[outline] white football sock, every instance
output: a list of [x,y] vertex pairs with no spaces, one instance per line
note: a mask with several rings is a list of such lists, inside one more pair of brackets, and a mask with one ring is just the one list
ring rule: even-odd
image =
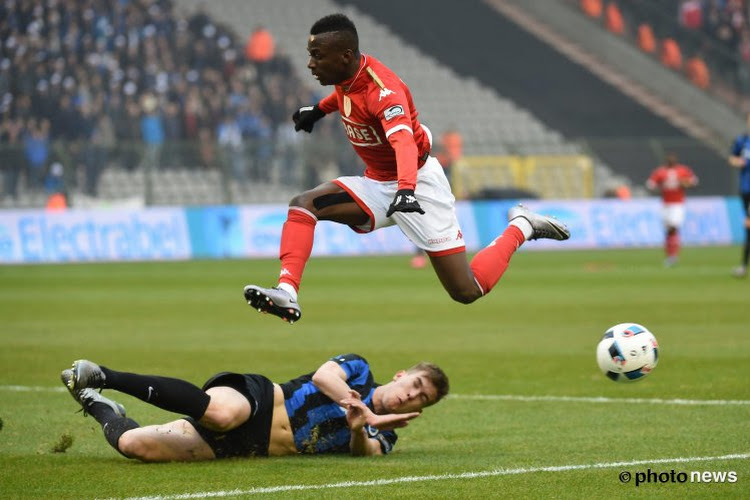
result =
[[298,294],[295,288],[291,285],[285,282],[282,282],[277,285],[277,289],[278,288],[287,292],[291,296],[294,301],[297,301]]
[[526,218],[519,216],[511,220],[509,224],[518,227],[522,232],[526,240],[530,240],[529,239],[533,234],[533,228],[530,223]]

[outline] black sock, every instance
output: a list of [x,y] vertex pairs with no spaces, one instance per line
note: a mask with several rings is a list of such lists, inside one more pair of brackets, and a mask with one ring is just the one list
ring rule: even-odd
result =
[[208,406],[210,398],[202,389],[186,381],[174,378],[158,376],[144,375],[115,371],[102,366],[101,368],[106,377],[104,387],[125,393],[165,410],[190,416],[197,420],[203,416]]
[[87,407],[87,412],[101,424],[106,439],[112,447],[125,456],[118,447],[119,439],[126,431],[140,427],[138,423],[131,419],[117,414],[111,407],[106,404],[100,403],[93,403]]

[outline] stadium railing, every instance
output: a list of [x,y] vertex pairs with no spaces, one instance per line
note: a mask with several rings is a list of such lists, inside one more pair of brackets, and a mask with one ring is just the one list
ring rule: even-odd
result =
[[454,194],[461,199],[496,197],[504,191],[522,191],[539,198],[573,199],[592,198],[594,194],[593,160],[589,157],[584,155],[535,155],[531,156],[466,156],[451,168],[451,178]]

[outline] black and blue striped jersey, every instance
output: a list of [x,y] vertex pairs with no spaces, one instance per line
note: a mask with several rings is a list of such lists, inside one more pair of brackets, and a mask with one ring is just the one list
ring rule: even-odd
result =
[[750,194],[750,135],[745,133],[737,137],[732,145],[731,152],[732,155],[741,157],[745,159],[745,165],[739,170],[739,185],[741,194],[745,195]]
[[[301,453],[349,453],[350,432],[347,425],[345,409],[321,392],[312,382],[312,372],[285,383],[281,384],[296,446]],[[364,358],[356,354],[344,354],[329,359],[339,364],[346,374],[348,386],[359,393],[363,402],[374,412],[372,400],[375,389],[380,385],[375,382],[368,363]],[[397,439],[395,431],[381,431],[366,424],[365,429],[370,437],[379,440],[384,455],[391,451]]]

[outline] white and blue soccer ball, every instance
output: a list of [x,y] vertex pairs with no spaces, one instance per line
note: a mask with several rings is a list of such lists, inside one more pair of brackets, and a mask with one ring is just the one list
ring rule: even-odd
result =
[[599,367],[605,375],[613,381],[622,382],[631,382],[641,380],[650,373],[656,367],[658,360],[658,343],[654,335],[642,325],[634,323],[621,323],[608,329],[597,346],[597,362]]

